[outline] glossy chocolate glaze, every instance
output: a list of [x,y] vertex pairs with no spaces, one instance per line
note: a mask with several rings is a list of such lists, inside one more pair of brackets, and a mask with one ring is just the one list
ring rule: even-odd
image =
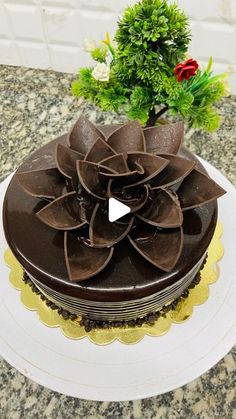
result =
[[[184,244],[182,253],[173,271],[169,273],[164,272],[156,268],[138,254],[126,238],[116,245],[111,261],[105,269],[94,277],[79,283],[73,283],[69,281],[65,263],[63,245],[63,232],[57,231],[44,224],[35,216],[35,212],[40,210],[45,204],[42,200],[28,195],[20,186],[17,179],[13,176],[5,196],[3,211],[4,230],[9,246],[26,271],[40,283],[63,294],[91,301],[123,301],[139,299],[164,289],[182,278],[196,265],[206,252],[214,232],[217,219],[217,202],[212,202],[200,208],[185,211],[183,227],[184,235]],[[19,168],[17,172],[55,167],[55,149],[57,143],[66,144],[66,134],[47,144],[30,156]],[[205,171],[201,165],[189,151],[182,149],[180,153],[183,157],[196,160],[201,171]],[[107,135],[118,126],[102,126],[98,127]]]
[[185,276],[178,281],[164,289],[155,293],[153,293],[145,297],[126,301],[114,301],[110,302],[104,301],[101,302],[82,299],[73,297],[63,294],[61,294],[44,286],[34,278],[30,277],[31,281],[46,297],[48,299],[60,307],[79,316],[91,319],[104,321],[125,320],[132,320],[138,318],[143,317],[159,310],[165,305],[175,300],[182,295],[194,280],[201,268],[203,260],[202,258],[197,265]]

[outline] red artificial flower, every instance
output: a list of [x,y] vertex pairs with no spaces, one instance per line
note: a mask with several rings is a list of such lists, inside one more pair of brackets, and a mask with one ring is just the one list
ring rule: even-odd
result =
[[195,60],[191,58],[177,65],[174,70],[174,75],[178,77],[177,78],[178,82],[182,82],[184,80],[188,80],[191,76],[195,76],[198,68],[199,68],[199,65],[196,60]]

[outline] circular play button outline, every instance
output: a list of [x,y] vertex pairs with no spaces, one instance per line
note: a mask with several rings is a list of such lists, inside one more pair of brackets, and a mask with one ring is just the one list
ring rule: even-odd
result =
[[110,222],[113,222],[121,218],[125,215],[131,212],[131,211],[130,207],[126,205],[114,198],[109,198],[108,207],[108,218]]

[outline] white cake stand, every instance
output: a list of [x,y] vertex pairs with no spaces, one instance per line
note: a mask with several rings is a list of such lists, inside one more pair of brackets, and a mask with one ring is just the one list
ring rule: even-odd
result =
[[[210,287],[210,296],[206,303],[195,308],[192,316],[186,323],[173,325],[170,331],[162,337],[145,337],[140,343],[133,345],[126,345],[116,342],[106,346],[98,346],[90,342],[87,338],[80,340],[71,340],[64,337],[58,328],[52,329],[42,324],[37,317],[37,313],[27,310],[20,301],[19,293],[9,284],[9,269],[4,265],[3,255],[7,245],[5,241],[1,222],[0,229],[0,263],[1,267],[0,288],[0,354],[13,366],[26,376],[44,386],[64,394],[89,400],[117,401],[138,399],[165,393],[185,384],[205,372],[220,360],[232,347],[236,341],[236,225],[235,221],[236,191],[230,182],[218,171],[206,162],[202,161],[209,173],[228,193],[219,200],[219,218],[223,225],[223,235],[222,239],[225,249],[225,255],[220,264],[220,279]],[[4,194],[10,179],[9,176],[0,186],[0,205],[2,206]]]

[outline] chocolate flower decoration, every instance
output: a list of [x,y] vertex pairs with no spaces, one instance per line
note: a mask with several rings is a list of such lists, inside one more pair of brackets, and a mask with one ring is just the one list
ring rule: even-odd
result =
[[[134,121],[122,126],[114,131],[106,139],[102,132],[88,120],[81,116],[68,135],[67,145],[57,144],[55,152],[55,167],[17,174],[19,181],[26,192],[36,197],[45,199],[45,205],[35,214],[39,219],[51,228],[64,231],[65,258],[69,279],[73,281],[80,281],[92,277],[106,267],[112,256],[116,244],[126,237],[141,256],[158,268],[167,272],[173,269],[181,254],[183,243],[183,232],[182,227],[184,211],[198,207],[219,197],[224,194],[224,190],[206,175],[200,172],[196,167],[195,162],[176,155],[182,143],[184,132],[183,123],[178,123],[142,129],[138,122]],[[110,222],[108,218],[108,198],[114,198],[130,207],[130,213],[115,222]]]

